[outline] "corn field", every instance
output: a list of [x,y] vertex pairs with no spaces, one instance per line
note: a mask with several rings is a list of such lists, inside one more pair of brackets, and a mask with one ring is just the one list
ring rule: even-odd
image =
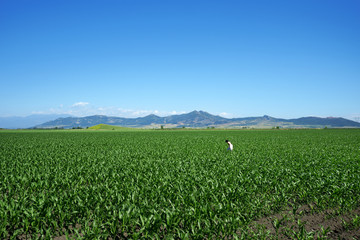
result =
[[[133,131],[47,130],[0,131],[0,239],[272,239],[276,239],[280,236],[296,239],[331,239],[331,229],[320,228],[308,231],[296,216],[303,213],[297,211],[305,206],[309,214],[317,214],[331,211],[330,217],[348,215],[352,217],[343,221],[341,227],[355,230],[360,227],[360,218],[357,212],[360,205],[360,129],[318,129],[314,130],[155,130]],[[272,225],[271,230],[258,220],[269,218]],[[234,151],[227,151],[226,138],[234,145]],[[279,213],[286,213],[289,218],[280,217]],[[281,225],[284,220],[293,224]]]

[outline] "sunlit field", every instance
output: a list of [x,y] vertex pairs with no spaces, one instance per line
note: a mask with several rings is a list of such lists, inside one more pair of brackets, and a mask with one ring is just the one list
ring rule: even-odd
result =
[[[360,129],[277,130],[178,130],[116,131],[76,130],[0,131],[0,239],[7,239],[221,239],[271,239],[282,238],[305,239],[330,239],[340,237],[348,238],[360,236]],[[226,138],[234,144],[234,151],[227,151]]]

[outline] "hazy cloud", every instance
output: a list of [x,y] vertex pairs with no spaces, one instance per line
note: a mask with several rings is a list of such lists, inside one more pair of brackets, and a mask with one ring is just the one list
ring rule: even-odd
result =
[[169,111],[168,115],[177,115],[187,113],[184,111],[176,111],[174,110],[170,112]]
[[233,114],[225,112],[223,112],[218,115],[225,118],[233,118]]
[[89,103],[87,102],[79,102],[75,103],[71,106],[74,107],[83,107],[89,105]]
[[354,121],[359,122],[360,122],[360,113],[355,113],[348,116],[346,116],[344,117]]
[[130,109],[112,106],[95,106],[87,102],[77,102],[69,106],[61,104],[59,106],[48,109],[49,110],[34,111],[33,114],[67,114],[79,117],[82,117],[94,115],[102,115],[118,117],[123,117],[132,118],[143,117],[152,114],[154,114],[161,117],[166,116],[187,113],[184,111],[162,111],[155,109],[156,110],[136,109]]

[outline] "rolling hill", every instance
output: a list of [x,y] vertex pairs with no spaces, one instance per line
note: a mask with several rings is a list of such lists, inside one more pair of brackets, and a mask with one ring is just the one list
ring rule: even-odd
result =
[[124,131],[129,130],[133,130],[133,128],[130,128],[117,126],[105,124],[100,124],[93,126],[88,128],[88,129],[95,130],[119,130]]
[[331,128],[342,128],[346,127],[351,128],[360,128],[360,123],[342,118],[330,118],[306,117],[295,119],[287,119],[275,118],[265,115],[261,117],[233,118],[224,118],[220,116],[213,115],[203,111],[192,111],[190,113],[160,117],[152,114],[144,117],[134,118],[110,117],[109,116],[97,115],[85,117],[70,117],[60,118],[37,125],[33,128],[67,128],[80,127],[85,128],[100,124],[105,124],[114,126],[118,126],[134,128],[160,128],[160,126],[176,128],[187,127],[203,128],[207,127],[228,128],[271,128],[277,126],[284,128],[322,128],[326,127]]

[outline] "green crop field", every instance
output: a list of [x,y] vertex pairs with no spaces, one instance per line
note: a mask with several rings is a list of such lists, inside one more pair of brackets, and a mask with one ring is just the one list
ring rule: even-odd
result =
[[[116,131],[76,130],[0,131],[0,239],[278,239],[360,239],[360,129],[321,129],[315,130],[190,130],[164,131],[158,130]],[[234,152],[227,151],[226,138],[234,144]]]

